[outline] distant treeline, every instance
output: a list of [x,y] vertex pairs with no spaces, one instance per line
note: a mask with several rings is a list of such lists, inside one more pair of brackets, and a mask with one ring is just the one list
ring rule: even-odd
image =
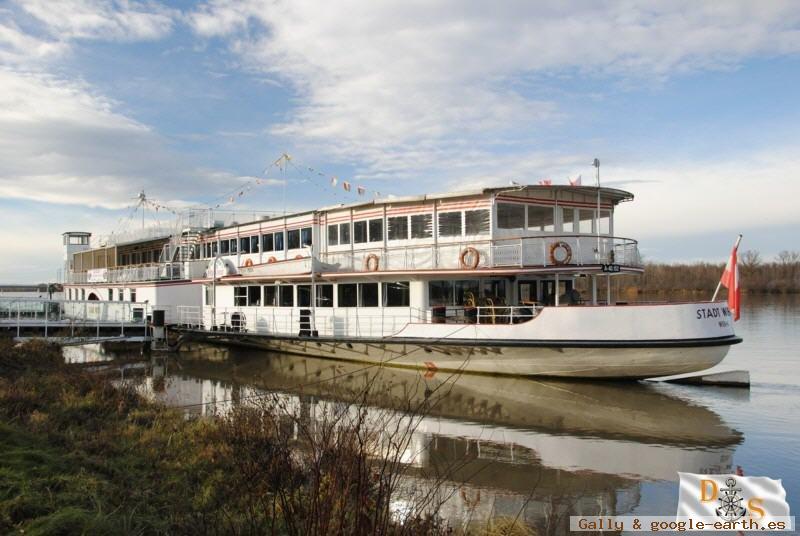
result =
[[[624,293],[643,292],[704,291],[713,291],[719,281],[724,268],[724,263],[711,263],[700,262],[675,264],[646,263],[644,276],[625,276],[618,278],[618,290]],[[757,251],[749,250],[739,255],[740,288],[743,292],[760,293],[800,293],[800,251],[782,251],[773,260],[764,260]]]

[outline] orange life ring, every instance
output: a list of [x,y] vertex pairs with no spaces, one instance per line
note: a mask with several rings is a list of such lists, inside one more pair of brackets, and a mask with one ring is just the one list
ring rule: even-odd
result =
[[295,260],[300,260],[304,258],[303,256],[298,254],[298,255],[295,256]]
[[[473,247],[468,247],[462,251],[459,258],[460,262],[461,269],[476,269],[480,262],[480,254],[478,250]],[[472,260],[467,263],[468,257]]]
[[244,263],[245,268],[246,267],[250,267],[253,266],[253,260],[248,258]]
[[[552,265],[562,265],[569,264],[572,258],[572,250],[569,244],[563,241],[558,241],[551,244],[549,251],[549,259]],[[556,256],[556,252],[561,249],[565,252],[560,258]]]
[[273,263],[277,262],[277,261],[276,257],[272,256],[268,258],[268,263]]
[[378,256],[374,254],[369,254],[365,259],[365,270],[374,272],[378,270],[380,261]]

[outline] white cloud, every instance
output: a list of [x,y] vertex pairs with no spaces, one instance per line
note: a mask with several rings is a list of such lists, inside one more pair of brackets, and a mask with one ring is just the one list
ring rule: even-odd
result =
[[51,34],[62,40],[79,39],[98,39],[130,41],[159,39],[171,32],[178,12],[156,2],[140,2],[129,0],[60,0],[56,1],[44,0],[15,0],[20,8],[43,23]]
[[15,65],[37,63],[57,57],[65,52],[67,45],[63,42],[40,39],[25,33],[10,20],[5,23],[0,23],[0,64]]
[[546,99],[529,97],[517,87],[538,87],[543,76],[574,72],[613,75],[613,80],[656,80],[689,69],[727,68],[754,54],[797,53],[800,49],[800,12],[792,1],[759,3],[744,1],[701,3],[686,1],[664,3],[617,1],[586,3],[540,2],[468,3],[458,0],[435,2],[366,2],[355,0],[324,3],[309,1],[213,0],[190,15],[195,32],[204,37],[226,36],[247,67],[287,80],[298,93],[298,104],[285,121],[272,129],[302,146],[306,144],[336,158],[358,162],[367,176],[426,170],[436,160],[450,166],[475,160],[477,145],[490,146],[534,138],[538,129],[568,115]]

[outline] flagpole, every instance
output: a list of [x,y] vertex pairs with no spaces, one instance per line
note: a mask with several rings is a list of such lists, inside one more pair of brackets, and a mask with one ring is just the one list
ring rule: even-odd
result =
[[[711,300],[711,303],[715,301],[722,284],[722,279],[720,279]],[[736,240],[734,245],[733,250],[738,250],[743,235],[739,234]],[[736,267],[731,267],[732,271],[736,269]],[[738,263],[738,256],[737,261]]]
[[599,159],[595,158],[593,162],[593,165],[596,169],[597,202],[597,211],[595,217],[595,221],[597,240],[597,244],[596,253],[598,260],[600,253],[600,208],[601,204],[600,197],[600,163]]

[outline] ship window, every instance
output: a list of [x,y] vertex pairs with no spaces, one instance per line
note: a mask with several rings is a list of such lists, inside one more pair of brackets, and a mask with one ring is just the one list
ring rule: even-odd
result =
[[377,307],[379,303],[378,294],[378,283],[359,283],[361,297],[361,301],[360,305],[363,307]]
[[600,211],[600,218],[598,222],[599,226],[599,230],[600,234],[606,234],[606,235],[610,233],[610,211]]
[[262,235],[262,252],[270,252],[274,250],[274,238],[272,233]]
[[84,301],[85,299],[85,289],[81,289],[81,301]]
[[388,240],[404,240],[408,239],[408,218],[405,216],[400,216],[398,217],[392,217],[388,218]]
[[367,221],[357,221],[353,223],[353,243],[363,243],[367,242]]
[[250,249],[251,253],[258,253],[259,251],[259,237],[257,236],[251,236],[250,239]]
[[419,238],[428,238],[432,237],[432,215],[430,214],[411,215],[411,237],[416,239]]
[[369,220],[369,242],[379,242],[383,240],[383,218],[373,219]]
[[357,284],[338,284],[337,288],[338,300],[338,307],[356,307],[358,304]]
[[313,240],[312,229],[311,227],[301,228],[301,247],[310,246],[313,244]]
[[240,238],[240,252],[244,254],[249,253],[250,253],[250,241],[249,237],[243,237],[245,238]]
[[462,212],[443,212],[438,214],[438,234],[443,237],[452,236],[462,236]]
[[247,287],[242,286],[234,287],[234,306],[247,306]]
[[575,210],[571,208],[561,208],[562,216],[562,232],[571,233],[575,232],[576,227],[574,221]]
[[113,301],[113,291],[112,289],[108,289],[108,301]]
[[119,290],[118,288],[118,301],[124,301],[124,289],[120,288]]
[[130,301],[132,302],[136,302],[136,289],[131,289],[130,292]]
[[409,282],[394,282],[390,283],[383,283],[383,305],[387,307],[408,307],[410,303],[409,290]]
[[592,223],[594,211],[590,210],[578,210],[579,216],[578,228],[578,232],[587,234],[592,232]]
[[229,242],[226,240],[221,243],[221,254],[223,254],[224,255],[229,253]]
[[465,234],[469,236],[474,235],[489,234],[490,230],[490,211],[485,209],[478,210],[469,210],[465,211]]
[[491,300],[493,305],[504,304],[506,295],[506,281],[502,280],[484,280],[482,283],[482,298],[485,300]]
[[274,233],[274,251],[284,251],[284,234],[283,230],[278,232]]
[[279,285],[279,305],[282,307],[294,307],[293,285]]
[[338,224],[333,224],[328,226],[328,245],[333,246],[338,245]]
[[350,222],[339,224],[339,245],[346,245],[350,244]]
[[247,305],[252,306],[261,306],[261,286],[247,286]]
[[297,285],[297,295],[298,307],[311,307],[311,285]]
[[276,306],[277,287],[273,285],[268,285],[263,287],[263,302],[265,306]]
[[216,241],[212,243],[211,253],[212,252],[211,256],[214,257],[216,257],[218,252],[218,244]]
[[497,224],[499,229],[524,229],[525,211],[525,206],[520,204],[497,203]]
[[452,305],[482,305],[482,302],[479,290],[479,282],[476,280],[458,280],[456,281],[431,281],[429,284],[429,302],[431,306]]
[[230,239],[230,253],[233,254],[237,253],[237,248],[238,240],[234,238],[235,239]]
[[300,249],[300,232],[299,228],[294,230],[289,230],[287,234],[287,239],[288,249]]
[[550,207],[530,205],[527,207],[528,217],[528,229],[530,230],[542,232],[554,232],[554,209]]
[[333,307],[333,284],[321,284],[316,286],[316,307]]

